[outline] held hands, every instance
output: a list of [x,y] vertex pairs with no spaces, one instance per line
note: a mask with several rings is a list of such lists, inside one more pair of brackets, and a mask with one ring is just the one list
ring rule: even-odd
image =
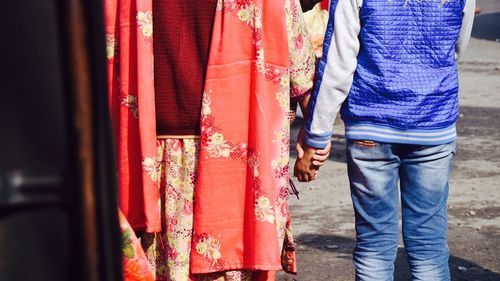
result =
[[308,182],[313,180],[317,177],[318,169],[324,164],[328,157],[331,149],[331,142],[323,149],[317,149],[308,145],[304,143],[304,129],[302,128],[299,133],[296,146],[297,152],[297,159],[295,163],[294,170],[294,175],[298,178],[299,182]]

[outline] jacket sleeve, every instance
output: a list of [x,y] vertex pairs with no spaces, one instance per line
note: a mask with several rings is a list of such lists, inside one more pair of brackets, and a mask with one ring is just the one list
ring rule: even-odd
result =
[[360,47],[360,43],[358,37],[361,27],[359,15],[360,8],[362,4],[360,0],[332,0],[330,8],[330,16],[325,37],[323,55],[318,67],[317,79],[309,107],[309,112],[306,127],[305,142],[312,147],[323,148],[329,143],[333,130],[333,124],[342,104],[346,98],[352,85],[353,77],[357,64],[357,57]]
[[455,45],[455,59],[459,59],[464,52],[469,42],[471,35],[473,24],[475,12],[476,0],[466,0],[465,6],[463,12],[463,17],[461,29],[458,39]]

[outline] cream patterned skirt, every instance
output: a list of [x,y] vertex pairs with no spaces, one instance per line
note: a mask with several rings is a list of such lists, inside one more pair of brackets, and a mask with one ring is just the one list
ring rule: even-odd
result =
[[193,199],[199,149],[199,138],[166,138],[158,140],[159,150],[162,159],[161,168],[160,204],[162,220],[162,233],[146,233],[138,234],[149,261],[156,280],[161,281],[231,281],[254,280],[274,280],[274,272],[253,272],[246,270],[234,271],[197,275],[190,275],[189,270],[192,235],[193,231]]

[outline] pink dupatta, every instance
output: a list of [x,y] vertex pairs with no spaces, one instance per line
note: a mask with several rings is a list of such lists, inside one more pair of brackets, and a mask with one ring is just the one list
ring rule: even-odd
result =
[[151,0],[138,1],[134,0],[105,0],[105,28],[107,45],[109,104],[115,135],[119,172],[119,203],[121,209],[131,225],[136,230],[144,230],[148,232],[160,231],[159,191],[158,187],[159,175],[159,160],[157,156],[153,67],[152,4]]

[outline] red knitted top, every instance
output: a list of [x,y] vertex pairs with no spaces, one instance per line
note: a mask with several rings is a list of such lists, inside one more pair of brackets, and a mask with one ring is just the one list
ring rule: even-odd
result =
[[154,0],[153,5],[155,89],[157,131],[158,135],[199,135],[200,131],[199,127],[202,96],[212,28],[215,14],[217,0]]

